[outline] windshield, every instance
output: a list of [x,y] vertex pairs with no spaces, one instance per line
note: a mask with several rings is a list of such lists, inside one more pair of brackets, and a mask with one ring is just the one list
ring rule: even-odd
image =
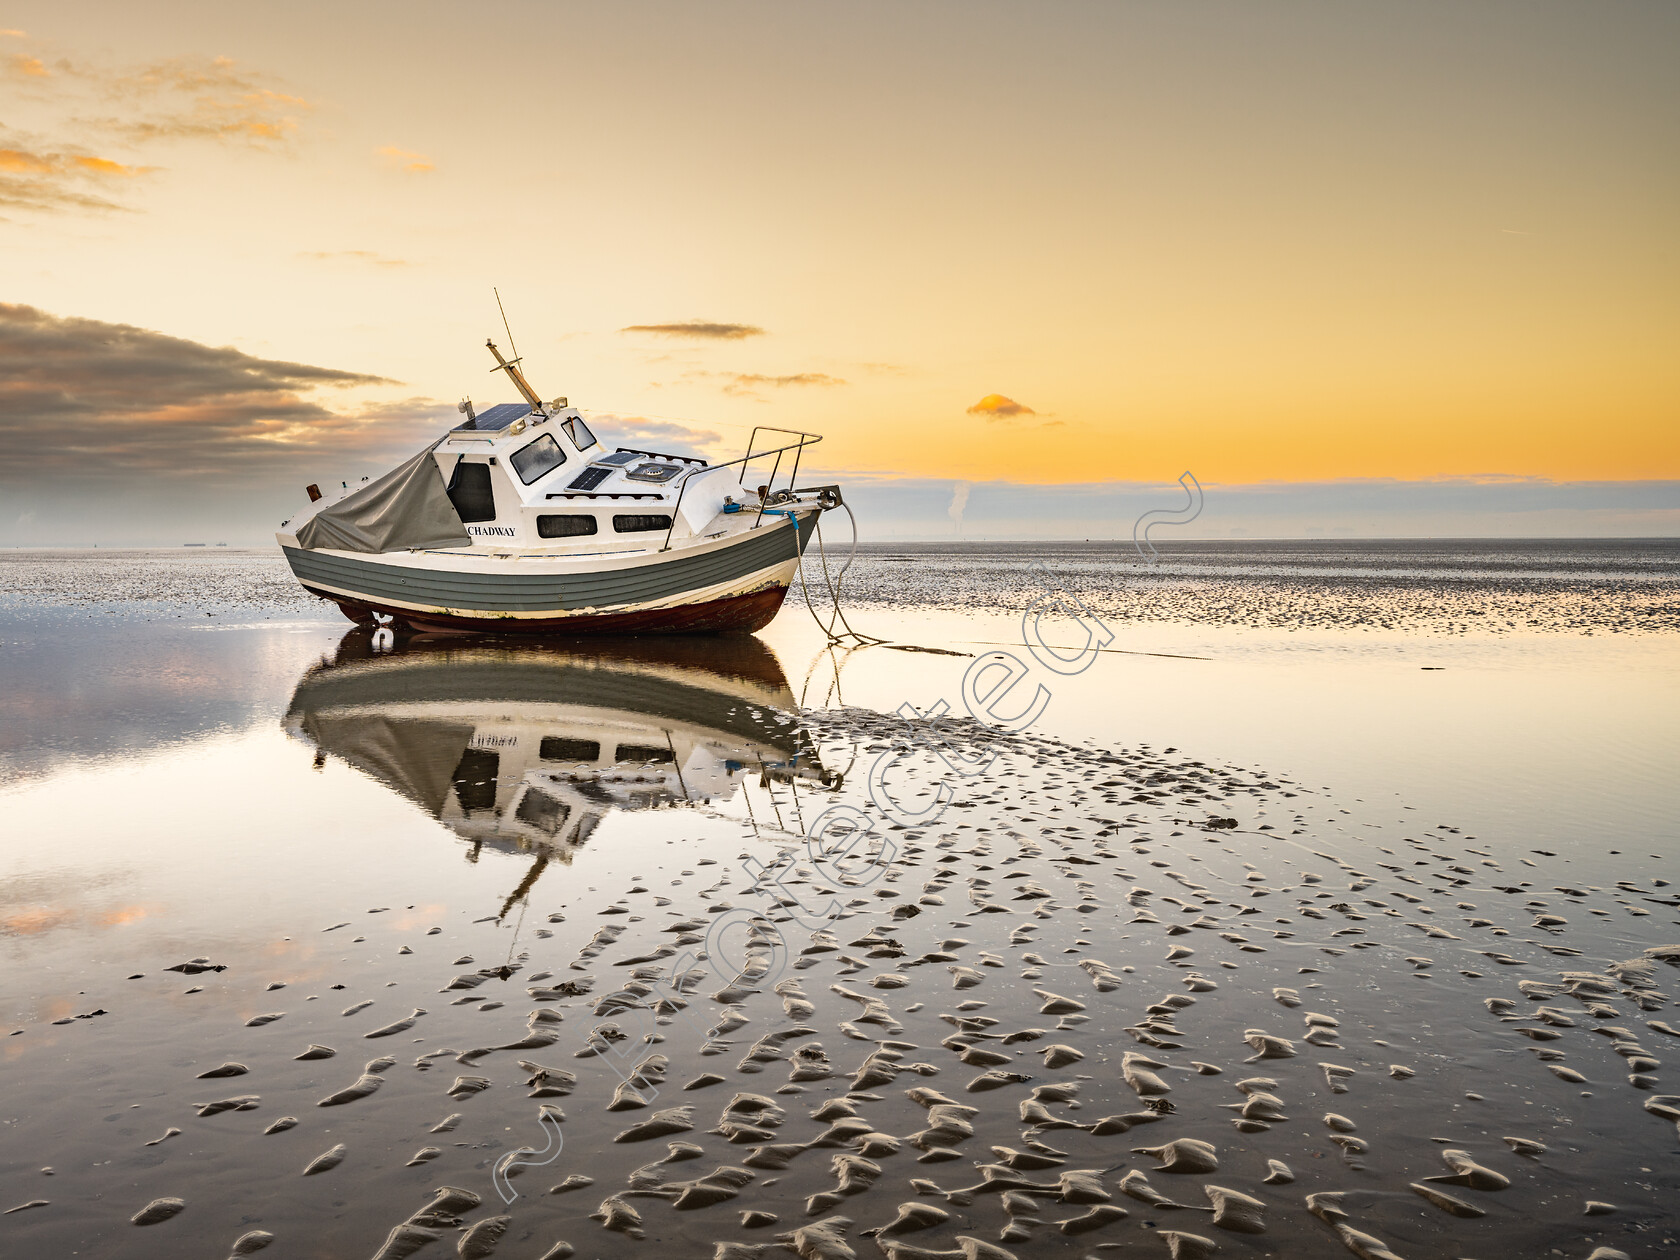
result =
[[550,435],[546,434],[509,456],[509,461],[524,484],[528,485],[563,464],[567,458],[559,445]]
[[597,440],[591,431],[579,416],[562,421],[562,427],[578,449],[582,452],[595,445]]

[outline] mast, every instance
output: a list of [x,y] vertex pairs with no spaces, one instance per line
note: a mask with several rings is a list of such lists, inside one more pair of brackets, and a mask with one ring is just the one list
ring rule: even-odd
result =
[[487,338],[486,345],[496,360],[498,366],[492,371],[505,371],[510,379],[535,412],[546,414],[542,400],[527,382],[518,366],[522,360],[517,357],[511,361],[505,359],[493,341]]

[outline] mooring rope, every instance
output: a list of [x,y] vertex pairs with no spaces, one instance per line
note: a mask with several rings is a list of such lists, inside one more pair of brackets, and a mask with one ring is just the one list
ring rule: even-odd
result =
[[[824,581],[833,614],[825,624],[811,600],[810,585],[804,566],[804,553],[800,552],[798,573],[803,594],[814,621],[825,634],[828,646],[847,645],[854,647],[881,646],[893,650],[968,657],[973,654],[950,649],[898,643],[855,630],[847,620],[840,596],[840,587],[856,556],[859,539],[857,521],[849,505],[842,502],[852,526],[851,550],[837,577],[832,575],[828,564],[819,515],[814,525],[814,529]],[[837,624],[845,627],[842,632],[836,633],[834,628]]]
[[[811,601],[810,583],[804,568],[804,552],[800,554],[799,569],[800,583],[805,600],[815,622],[824,633],[830,645],[844,644],[849,640],[856,645],[886,645],[888,641],[877,637],[866,635],[852,628],[846,618],[840,597],[840,587],[847,572],[855,559],[859,536],[856,519],[849,505],[841,502],[852,525],[852,538],[850,551],[836,578],[831,574],[826,555],[826,548],[822,533],[820,512],[814,524],[814,529],[825,586],[829,597],[832,614],[826,624]],[[841,633],[834,632],[836,624],[845,627]]]

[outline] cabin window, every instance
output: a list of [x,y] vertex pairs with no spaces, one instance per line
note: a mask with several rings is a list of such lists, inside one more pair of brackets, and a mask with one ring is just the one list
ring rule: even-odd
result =
[[615,759],[619,763],[657,764],[674,762],[675,758],[670,748],[665,746],[645,746],[629,744],[618,744]]
[[562,426],[579,450],[584,451],[594,446],[598,440],[580,417],[564,420]]
[[615,531],[621,533],[662,531],[669,530],[673,524],[671,516],[664,514],[616,514],[613,519]]
[[528,444],[509,456],[509,461],[524,484],[528,485],[562,465],[567,459],[560,446],[551,435],[546,434],[533,442]]
[[516,819],[541,830],[551,837],[555,836],[568,819],[569,811],[562,802],[532,786],[527,789],[515,811]]
[[496,513],[489,466],[483,463],[457,462],[446,493],[464,524],[496,520]]
[[546,761],[575,762],[593,762],[599,759],[601,750],[599,742],[592,740],[554,736],[545,736],[540,740],[539,757]]
[[495,806],[499,771],[499,754],[492,750],[475,749],[468,747],[463,753],[453,775],[453,783],[459,803],[464,813],[471,814],[480,811],[493,810]]
[[593,535],[599,531],[596,517],[591,514],[544,514],[537,517],[538,535],[543,538],[560,538]]

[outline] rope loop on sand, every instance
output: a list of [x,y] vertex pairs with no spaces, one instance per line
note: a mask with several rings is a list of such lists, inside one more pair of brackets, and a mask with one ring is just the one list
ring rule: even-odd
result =
[[[811,601],[809,581],[806,576],[803,552],[799,558],[799,578],[804,597],[813,619],[826,636],[828,647],[845,646],[853,648],[879,646],[900,651],[967,657],[974,654],[952,649],[899,643],[860,632],[852,628],[846,618],[840,596],[840,587],[856,556],[859,539],[856,519],[849,505],[840,500],[837,505],[845,510],[852,526],[852,537],[850,551],[837,576],[831,574],[821,530],[821,515],[815,520],[814,529],[823,576],[832,614],[826,624]],[[845,628],[836,633],[836,624]]]
[[[841,501],[837,505],[844,509],[851,523],[852,531],[850,551],[837,576],[831,574],[821,527],[823,513],[819,513],[813,527],[825,586],[829,597],[830,615],[826,623],[811,601],[810,582],[805,569],[805,555],[802,551],[799,558],[799,578],[804,598],[815,622],[825,635],[830,646],[848,644],[858,645],[887,645],[887,640],[864,634],[852,628],[846,618],[840,596],[840,588],[846,574],[855,559],[859,536],[856,519],[849,505]],[[836,633],[837,625],[845,628]]]

